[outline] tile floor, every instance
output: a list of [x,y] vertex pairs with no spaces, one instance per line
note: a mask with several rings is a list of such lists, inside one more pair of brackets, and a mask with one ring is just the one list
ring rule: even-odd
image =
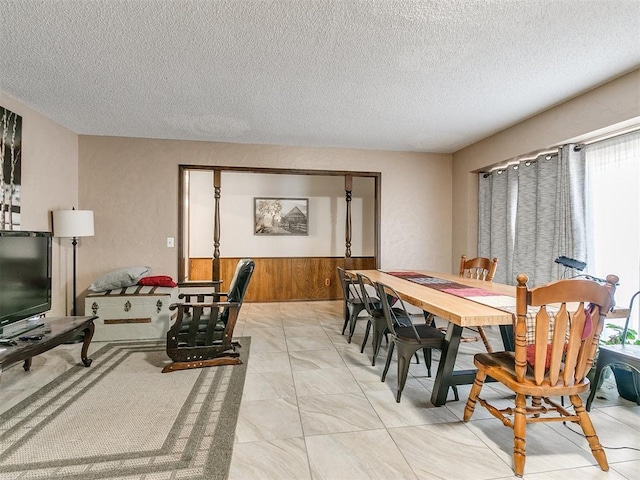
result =
[[[469,424],[461,423],[461,417],[469,387],[459,387],[461,401],[449,401],[444,407],[434,408],[429,401],[433,379],[428,377],[422,358],[419,365],[412,363],[401,404],[395,402],[396,374],[394,360],[385,384],[379,380],[386,356],[386,345],[382,347],[376,366],[371,366],[371,346],[360,352],[366,321],[363,314],[351,344],[340,333],[342,325],[342,302],[244,304],[236,331],[237,336],[252,336],[249,365],[236,433],[230,480],[272,479],[276,480],[333,479],[516,479],[511,468],[512,432],[479,406]],[[640,407],[619,397],[612,382],[604,385],[593,404],[591,417],[610,464],[610,472],[602,472],[592,456],[585,439],[561,423],[528,425],[525,479],[578,479],[640,480]],[[4,411],[77,362],[78,345],[65,345],[36,358],[27,382],[19,365],[4,371],[0,384],[0,412]],[[482,342],[462,343],[458,364],[459,369],[471,367],[473,354],[482,348]],[[508,398],[510,393],[494,384],[487,384],[482,395],[494,399]],[[489,328],[489,333],[497,338],[498,332]]]

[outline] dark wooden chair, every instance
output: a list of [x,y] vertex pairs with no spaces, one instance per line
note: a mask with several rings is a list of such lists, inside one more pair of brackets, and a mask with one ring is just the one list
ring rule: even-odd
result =
[[[477,257],[467,260],[466,255],[461,255],[459,276],[465,278],[470,278],[490,282],[492,282],[497,268],[498,260],[497,258],[490,259],[485,257]],[[474,327],[480,336],[484,344],[485,348],[489,353],[493,352],[493,348],[483,327],[477,326],[479,327]],[[466,336],[462,341],[470,341]]]
[[[640,374],[640,345],[635,345],[627,344],[627,334],[635,300],[640,297],[640,290],[632,296],[629,305],[629,311],[621,337],[621,343],[610,345],[600,345],[596,366],[596,370],[591,390],[586,403],[586,408],[589,412],[594,399],[599,382],[605,368],[615,365],[626,365]],[[640,397],[636,397],[636,403],[640,406]]]
[[[424,358],[429,378],[431,375],[432,349],[442,349],[444,343],[445,335],[442,331],[435,327],[426,323],[414,324],[411,315],[407,310],[402,299],[393,288],[381,283],[377,283],[378,297],[380,298],[390,340],[387,358],[381,379],[384,383],[391,362],[395,346],[397,346],[397,374],[398,380],[396,400],[399,404],[401,396],[407,378],[411,359],[419,350],[423,350]],[[458,399],[458,392],[454,385],[453,389],[456,401]],[[390,299],[396,299],[396,306],[392,308]],[[422,318],[426,321],[430,320]]]
[[[589,380],[585,377],[591,366],[606,315],[615,303],[613,298],[618,277],[609,275],[605,286],[592,281],[571,279],[561,280],[529,290],[527,286],[528,277],[523,274],[517,276],[515,335],[515,352],[477,353],[473,361],[478,370],[464,412],[463,421],[469,421],[478,402],[506,426],[514,430],[513,468],[517,476],[523,476],[526,457],[526,424],[534,422],[573,422],[579,424],[600,467],[606,472],[609,468],[604,450],[599,441],[590,418],[579,395],[589,390]],[[479,396],[487,375],[515,392],[515,408],[498,409]],[[573,407],[572,413],[549,397],[568,396]],[[527,404],[528,395],[532,401]]]
[[239,261],[227,292],[180,294],[180,298],[186,300],[182,303],[171,304],[170,309],[177,310],[176,320],[167,333],[167,354],[174,362],[164,367],[163,373],[172,371],[211,366],[240,364],[239,354],[234,350],[241,345],[233,340],[233,333],[248,285],[255,267],[254,261],[250,259],[243,259]]

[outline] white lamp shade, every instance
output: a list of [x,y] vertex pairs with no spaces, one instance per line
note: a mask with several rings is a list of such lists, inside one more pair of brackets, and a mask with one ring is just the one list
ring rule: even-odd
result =
[[94,224],[93,211],[87,210],[59,210],[53,212],[53,228],[55,237],[85,237],[94,235]]

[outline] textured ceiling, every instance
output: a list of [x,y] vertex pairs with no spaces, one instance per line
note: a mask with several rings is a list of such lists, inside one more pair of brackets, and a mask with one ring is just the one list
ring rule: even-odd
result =
[[78,134],[294,145],[439,152],[452,152],[640,66],[640,0],[219,0],[0,0],[0,89]]

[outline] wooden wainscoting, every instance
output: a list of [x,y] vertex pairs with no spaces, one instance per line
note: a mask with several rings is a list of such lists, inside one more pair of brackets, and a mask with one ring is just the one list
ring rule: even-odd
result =
[[[342,299],[342,294],[336,267],[345,265],[345,259],[341,257],[279,257],[277,258],[254,258],[256,266],[252,279],[245,297],[245,301],[263,302]],[[212,263],[212,258],[189,258],[190,281],[206,281],[211,279]],[[239,258],[220,258],[220,277],[223,282],[219,291],[227,291],[230,281],[233,276]],[[351,257],[353,269],[375,269],[375,259],[371,257]]]

